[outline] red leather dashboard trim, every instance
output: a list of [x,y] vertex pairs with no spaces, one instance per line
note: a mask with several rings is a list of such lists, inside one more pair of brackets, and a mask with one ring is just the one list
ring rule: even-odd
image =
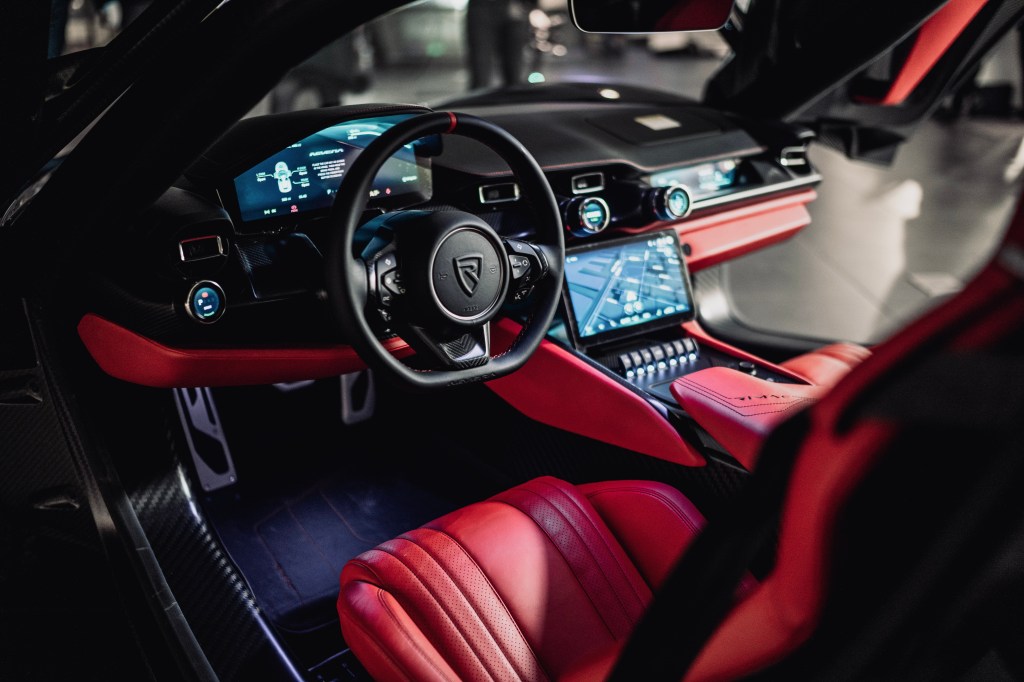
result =
[[[488,387],[518,411],[541,423],[640,453],[685,465],[699,467],[705,464],[703,457],[684,441],[667,420],[649,402],[559,346],[545,340],[524,367],[511,375],[487,383]],[[492,341],[495,348],[507,348],[519,331],[519,325],[506,319],[492,325]]]
[[672,226],[679,234],[681,243],[689,246],[690,253],[686,258],[689,269],[694,272],[743,255],[789,238],[811,223],[811,217],[805,206],[816,199],[817,195],[813,189],[800,192],[673,224],[665,222],[655,223],[642,228],[627,228],[620,231],[628,233],[638,233]]
[[879,99],[863,97],[856,98],[860,103],[894,106],[902,104],[911,94],[985,5],[987,0],[951,0],[921,26],[910,51],[899,72],[891,84],[887,93]]
[[[350,346],[331,346],[284,348],[232,348],[186,349],[166,346],[94,314],[84,315],[78,326],[78,332],[87,350],[103,371],[111,376],[131,383],[160,388],[266,384],[328,377],[365,369],[365,365]],[[409,355],[412,351],[404,341],[393,339],[384,342],[391,352],[401,357]]]
[[798,383],[808,383],[807,379],[801,375],[784,367],[770,362],[760,357],[751,354],[727,343],[710,336],[700,325],[697,321],[684,322],[682,326],[688,335],[695,339],[702,345],[718,350],[741,360],[747,360],[763,366],[771,371],[786,377]]
[[752,471],[764,440],[780,424],[796,412],[816,402],[829,388],[821,386],[771,383],[759,378],[725,367],[711,367],[676,379],[671,386],[672,393],[683,408],[748,470]]

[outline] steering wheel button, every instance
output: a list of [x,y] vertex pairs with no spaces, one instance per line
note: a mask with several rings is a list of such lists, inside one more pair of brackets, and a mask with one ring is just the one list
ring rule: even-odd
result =
[[518,289],[514,294],[512,298],[513,302],[521,302],[527,299],[533,291],[534,287],[530,286]]
[[383,276],[382,281],[384,289],[395,295],[401,295],[405,293],[405,289],[400,283],[400,278],[397,272],[392,271]]
[[531,268],[530,260],[524,256],[510,255],[509,260],[512,270],[512,278],[515,280],[519,280],[528,274]]

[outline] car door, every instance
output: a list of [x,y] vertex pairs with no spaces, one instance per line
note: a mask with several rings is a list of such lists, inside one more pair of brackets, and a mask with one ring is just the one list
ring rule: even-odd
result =
[[710,104],[753,117],[805,122],[817,131],[821,142],[844,151],[849,157],[884,163],[890,162],[900,143],[959,86],[972,78],[982,58],[1006,32],[1015,27],[1024,15],[1024,5],[1010,0],[861,0],[855,3],[843,0],[752,0],[738,5],[724,31],[734,50],[734,57],[711,79],[705,95]]

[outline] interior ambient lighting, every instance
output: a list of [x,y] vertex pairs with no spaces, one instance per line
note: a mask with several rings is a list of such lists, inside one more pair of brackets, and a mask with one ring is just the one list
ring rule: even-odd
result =
[[528,77],[528,82],[532,84],[544,83],[546,79],[542,73],[538,72],[531,72]]
[[621,95],[617,90],[607,88],[599,90],[599,94],[603,97],[607,99],[615,100],[620,99]]

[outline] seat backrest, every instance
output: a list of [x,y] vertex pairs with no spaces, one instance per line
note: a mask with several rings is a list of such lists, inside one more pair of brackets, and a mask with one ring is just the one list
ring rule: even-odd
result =
[[[992,261],[962,292],[876,348],[874,354],[807,413],[810,426],[795,459],[781,512],[777,558],[773,570],[749,598],[732,610],[703,647],[686,679],[729,679],[761,671],[791,656],[814,635],[834,604],[842,603],[842,589],[862,600],[871,593],[865,576],[893,575],[911,566],[909,554],[899,569],[873,571],[872,565],[886,564],[887,556],[872,556],[867,537],[888,529],[884,514],[901,514],[901,506],[937,502],[912,480],[914,467],[924,467],[916,482],[927,481],[930,466],[952,498],[943,506],[954,509],[959,495],[968,493],[983,458],[997,453],[1017,434],[1012,424],[1023,422],[1021,369],[1024,350],[1024,210],[1019,206],[1004,242]],[[901,477],[898,485],[870,481],[885,461],[885,475]],[[933,524],[916,518],[922,525],[911,532],[930,538]],[[876,503],[884,506],[883,514],[863,513]],[[900,542],[890,531],[886,546]],[[876,498],[864,499],[863,491],[870,488]],[[846,632],[856,632],[856,623],[846,623]],[[858,538],[859,546],[846,543],[847,538]]]

